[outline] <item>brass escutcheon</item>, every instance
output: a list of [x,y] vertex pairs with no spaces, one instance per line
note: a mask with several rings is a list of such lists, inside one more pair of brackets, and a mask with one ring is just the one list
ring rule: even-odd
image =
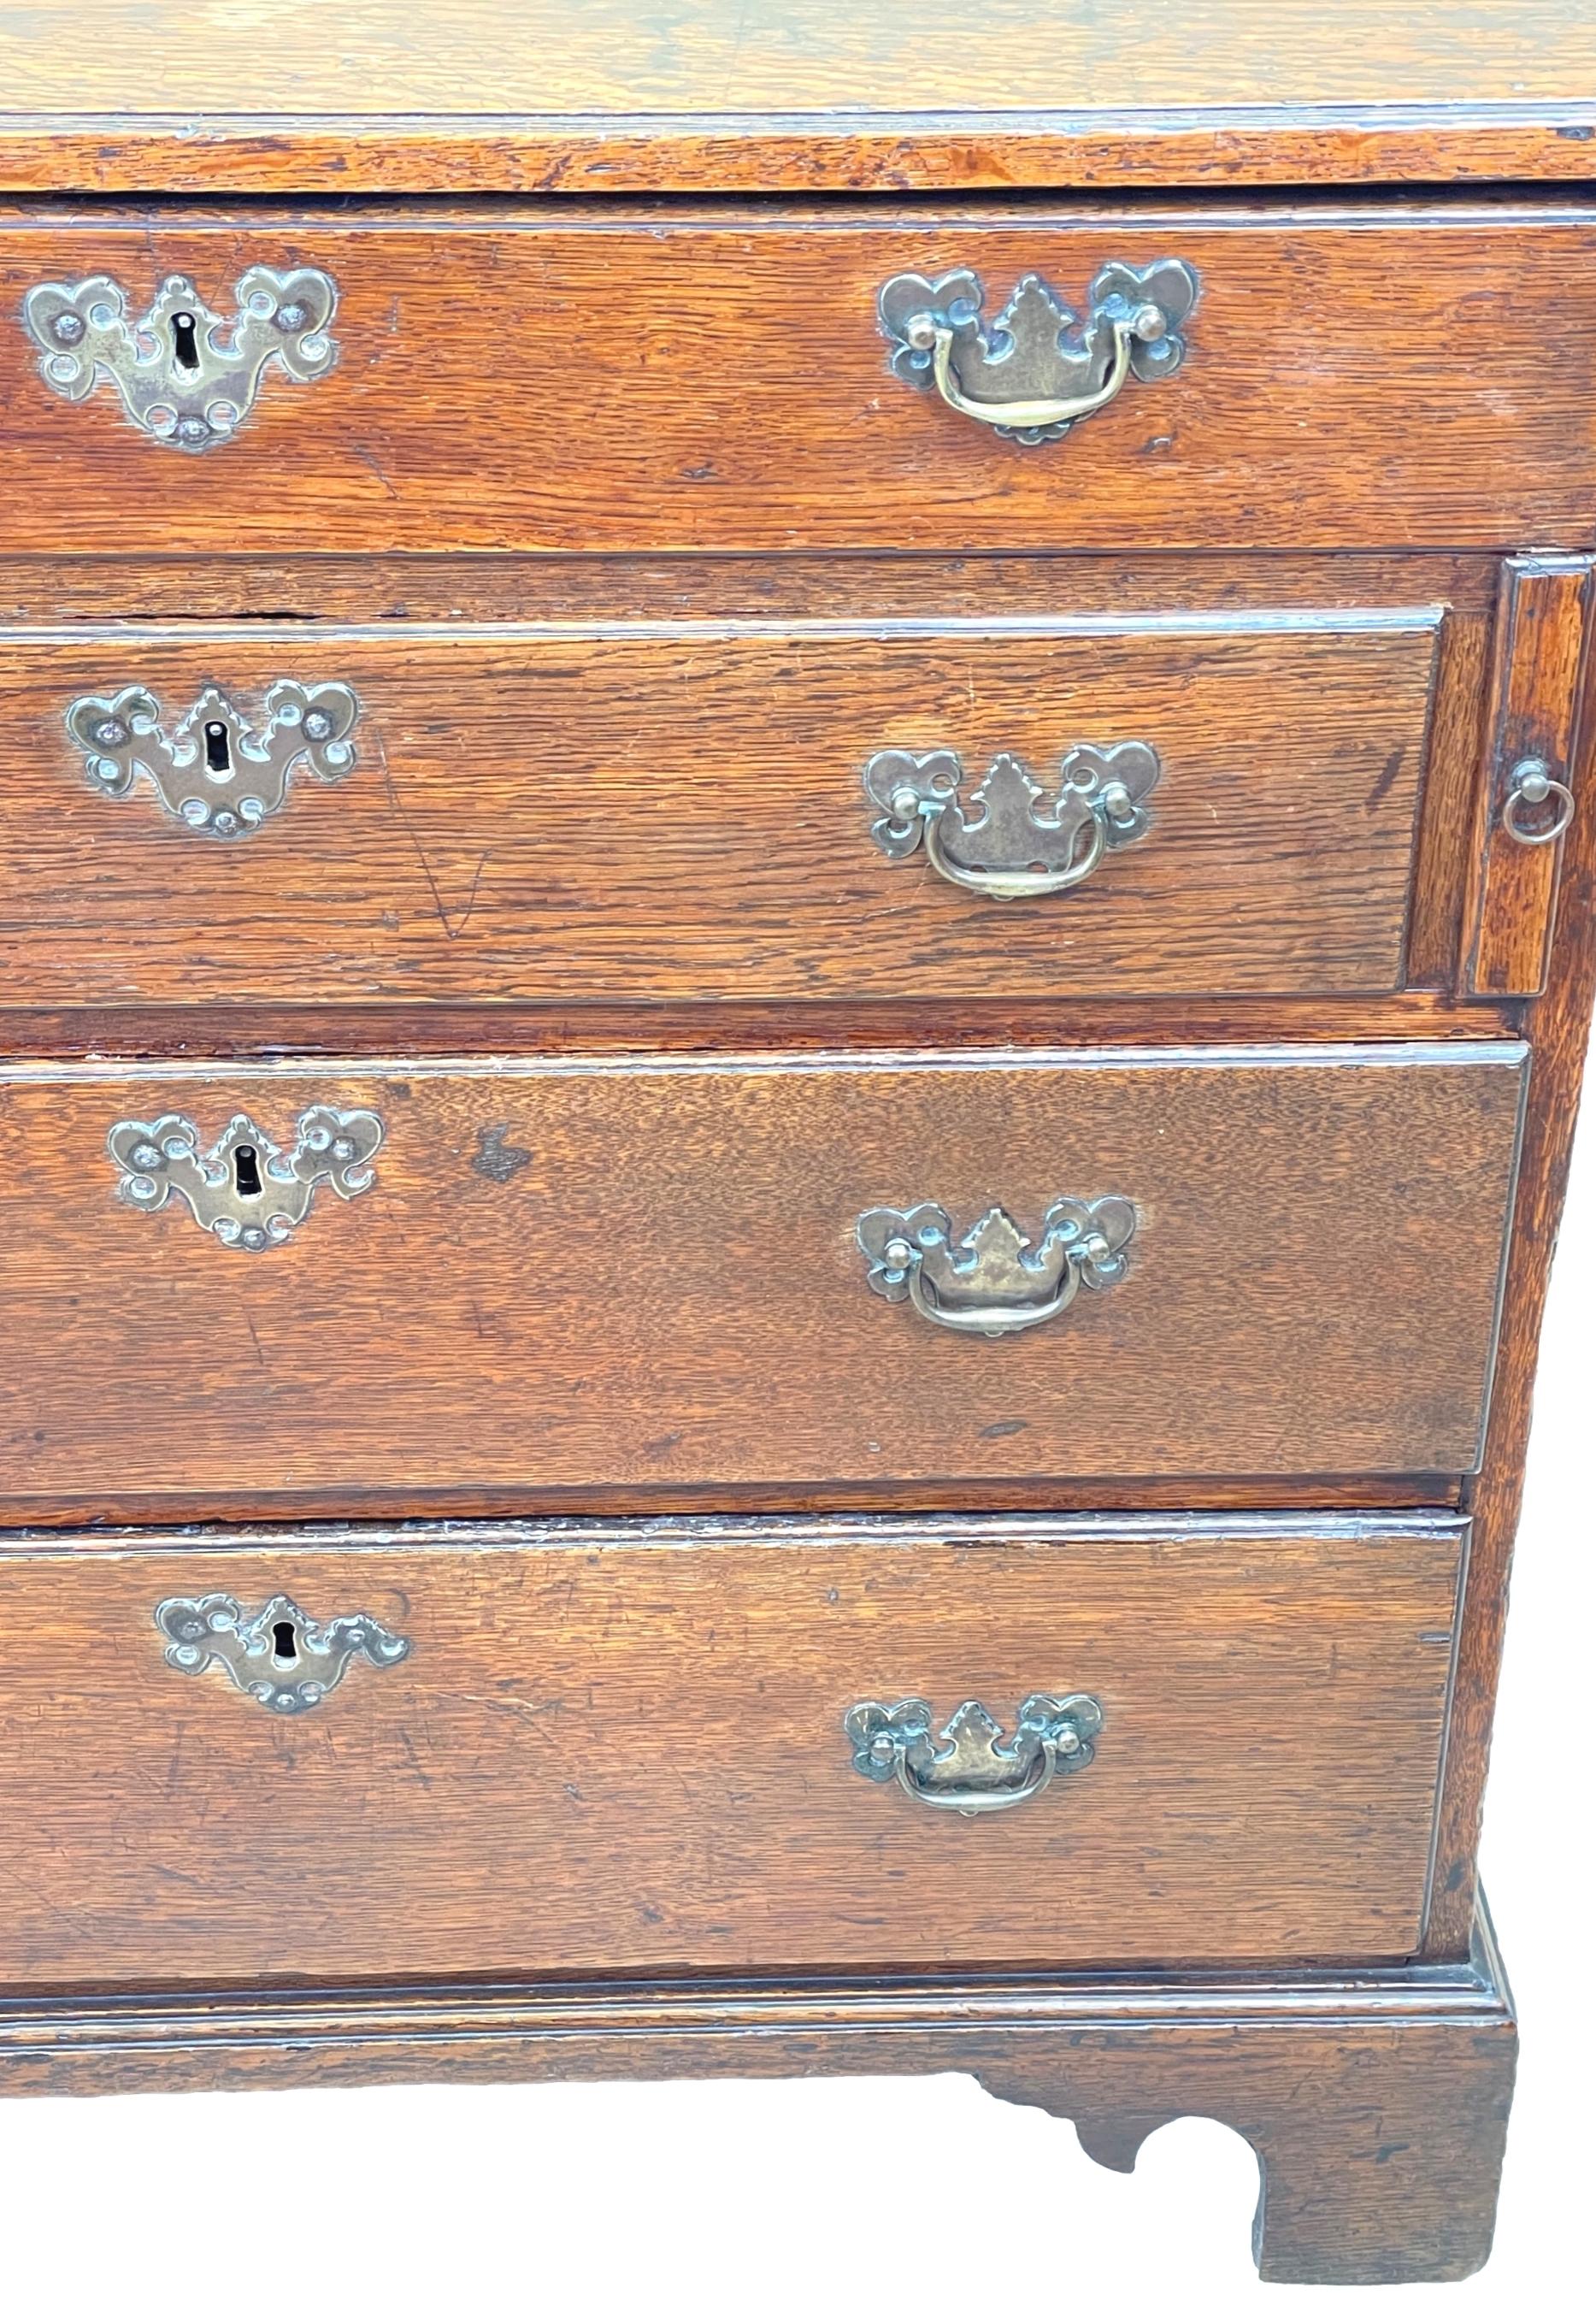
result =
[[77,698],[65,714],[67,733],[82,754],[90,787],[109,797],[125,798],[141,778],[150,785],[167,815],[200,835],[229,840],[247,836],[285,806],[292,777],[301,768],[327,785],[344,780],[357,762],[352,735],[361,709],[348,685],[281,679],[267,689],[259,720],[252,720],[220,686],[207,686],[186,713],[168,728],[155,696],[141,685]]
[[358,1197],[376,1181],[372,1162],[383,1140],[383,1125],[375,1112],[318,1105],[300,1114],[292,1147],[285,1153],[243,1112],[235,1116],[210,1152],[202,1152],[199,1128],[182,1114],[119,1122],[108,1134],[109,1154],[118,1172],[117,1194],[127,1205],[153,1215],[176,1193],[203,1228],[228,1246],[254,1253],[285,1243],[309,1213],[317,1187],[325,1181],[341,1200]]
[[394,1665],[409,1654],[410,1643],[363,1613],[339,1617],[323,1624],[309,1619],[289,1596],[276,1595],[257,1612],[247,1613],[234,1597],[215,1594],[198,1598],[173,1597],[158,1604],[154,1620],[167,1641],[166,1662],[181,1673],[202,1674],[213,1665],[221,1667],[236,1687],[277,1714],[300,1713],[316,1708],[338,1684],[356,1657],[380,1667]]
[[191,278],[170,275],[142,318],[129,319],[127,295],[114,280],[102,274],[74,283],[41,283],[26,292],[22,325],[40,354],[40,372],[50,391],[70,401],[82,401],[104,380],[118,392],[126,418],[150,438],[197,454],[230,441],[252,409],[265,373],[274,364],[294,382],[308,382],[327,375],[337,359],[330,328],[338,300],[334,281],[319,269],[254,266],[242,274],[235,288],[237,312],[226,319],[202,300]]

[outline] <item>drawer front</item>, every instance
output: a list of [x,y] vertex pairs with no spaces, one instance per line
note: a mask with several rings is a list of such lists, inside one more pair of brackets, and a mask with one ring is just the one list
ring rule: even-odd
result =
[[[1596,496],[1596,402],[1586,351],[1596,322],[1596,212],[1457,209],[1241,217],[1176,206],[1113,217],[1009,211],[657,214],[572,214],[566,206],[437,221],[256,214],[251,221],[37,217],[0,230],[1,544],[38,553],[246,552],[880,548],[938,552],[1055,547],[1590,544]],[[1087,400],[1129,362],[1125,385],[1060,441],[1018,442],[944,401],[877,311],[885,285],[921,276],[967,337],[964,304],[979,293],[990,342],[1013,292],[1032,274],[1097,332],[1061,364],[1058,316],[1032,292],[1009,319],[1009,368],[960,344],[964,395],[1013,410],[1011,377],[1038,403]],[[1145,319],[1169,312],[1169,260],[1196,281],[1197,304],[1175,328]],[[920,293],[899,288],[886,306],[906,326]],[[207,311],[243,330],[212,346]],[[1161,339],[1123,337],[1135,316]]]
[[[499,1974],[682,1967],[1023,1966],[1111,1961],[1405,1955],[1421,1932],[1462,1529],[1445,1518],[1045,1523],[699,1525],[675,1530],[409,1533],[344,1551],[293,1536],[234,1551],[132,1540],[0,1558],[0,1975],[12,1987]],[[870,1712],[920,1699],[930,1712],[929,1738]],[[969,1702],[1001,1727],[967,1716],[956,1754],[937,1734]]]
[[565,1490],[940,1482],[1098,1477],[1447,1472],[1473,1467],[1484,1409],[1525,1072],[1521,1046],[883,1057],[203,1067],[13,1069],[0,1082],[0,1331],[11,1347],[0,1478],[6,1503],[359,1501],[414,1513],[451,1500],[518,1506]]
[[748,999],[1390,991],[1399,984],[1440,610],[1412,608],[994,621],[750,622],[393,632],[282,629],[0,638],[0,969],[10,1004],[462,999]]

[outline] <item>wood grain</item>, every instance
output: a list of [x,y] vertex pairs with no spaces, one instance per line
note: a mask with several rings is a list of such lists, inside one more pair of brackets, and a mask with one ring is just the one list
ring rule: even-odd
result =
[[0,182],[44,187],[370,191],[374,187],[639,190],[936,187],[1527,175],[1583,175],[1596,49],[1581,0],[1457,0],[1444,10],[1394,12],[1380,0],[1346,0],[1334,11],[1257,0],[1213,0],[1176,12],[1106,11],[1086,0],[996,0],[941,21],[901,0],[850,10],[835,0],[802,0],[768,18],[729,0],[698,0],[644,12],[622,1],[434,0],[421,12],[390,0],[359,0],[341,13],[333,68],[325,13],[305,0],[255,0],[247,7],[97,0],[91,40],[69,0],[39,0],[0,19],[0,62],[8,110],[0,119]]
[[[1463,1529],[1454,1518],[1376,1521],[1107,1521],[1008,1528],[713,1526],[673,1532],[480,1532],[225,1550],[148,1540],[115,1557],[0,1555],[0,1622],[12,1639],[0,1676],[0,1940],[6,1988],[303,1982],[684,1968],[1001,1966],[1161,1958],[1403,1956],[1420,1936]],[[1013,1810],[969,1821],[858,1776],[841,1726],[851,1704],[924,1695],[945,1715],[975,1697],[1011,1730],[1019,1702],[1037,1689],[1097,1697],[1105,1720],[1095,1761]],[[218,1592],[256,1609],[283,1593],[316,1619],[366,1612],[412,1643],[398,1667],[355,1666],[320,1707],[290,1723],[239,1693],[219,1669],[191,1676],[165,1664],[156,1604]]]
[[840,106],[845,112],[895,111],[909,94],[928,111],[1048,106],[1068,87],[1084,109],[1269,104],[1496,103],[1578,95],[1596,64],[1596,31],[1574,0],[1452,0],[1444,13],[1409,12],[1399,24],[1383,0],[1345,0],[1334,13],[1272,0],[1199,0],[1178,13],[1137,20],[1080,0],[987,0],[958,19],[928,17],[910,0],[878,0],[865,12],[835,0],[797,0],[779,17],[762,18],[731,0],[688,0],[667,9],[641,10],[626,0],[352,0],[338,22],[338,48],[358,71],[357,88],[327,71],[327,20],[314,0],[259,0],[223,9],[210,0],[165,0],[154,13],[137,0],[98,0],[91,41],[72,0],[34,0],[0,23],[8,111],[339,114],[728,114]]
[[1520,183],[1582,190],[1589,184],[1596,103],[1582,94],[1552,102],[1516,101],[1480,108],[1349,106],[1086,113],[1054,110],[948,116],[909,111],[865,118],[830,112],[769,117],[661,115],[596,126],[584,118],[245,115],[31,114],[0,117],[0,190],[40,195],[128,196],[156,184],[170,195],[323,198],[330,183],[354,195],[794,195],[843,190],[864,195],[1053,193],[1062,186],[1103,192],[1414,186]]
[[[0,635],[0,748],[12,771],[0,799],[0,975],[8,1006],[460,1001],[1082,999],[1184,992],[1392,992],[1401,978],[1439,611],[1410,609],[1042,620],[1031,624],[771,622],[337,630],[321,625]],[[1069,894],[1005,903],[960,891],[917,858],[894,864],[875,846],[861,770],[882,748],[957,750],[968,801],[996,756],[1015,751],[1045,788],[1075,742],[1138,740],[1163,759],[1151,831]],[[123,799],[95,792],[64,717],[75,699],[148,686],[173,731],[211,684],[253,715],[273,681],[348,684],[362,703],[355,774],[332,787],[299,770],[282,813],[235,843],[193,833],[166,810],[146,777]]]
[[[48,391],[20,325],[0,331],[0,544],[8,553],[104,553],[110,541],[202,555],[525,550],[603,552],[1233,548],[1596,545],[1596,211],[1502,204],[1371,211],[1028,208],[680,211],[421,205],[357,218],[327,211],[20,213],[0,231],[0,307],[17,308],[31,283],[109,272],[141,306],[169,273],[189,274],[214,303],[252,263],[319,265],[339,285],[338,367],[311,386],[270,375],[238,442],[190,459],[139,434],[106,387],[75,407]],[[1034,269],[1076,303],[1105,262],[1182,256],[1203,278],[1185,366],[1163,383],[1132,387],[1063,443],[1034,449],[1003,440],[892,376],[874,310],[879,287],[894,274],[974,266],[997,301]]]
[[[0,1323],[30,1356],[12,1379],[0,1490],[18,1513],[66,1494],[158,1505],[165,1494],[261,1493],[265,1502],[421,1513],[463,1487],[526,1508],[597,1484],[647,1503],[671,1485],[838,1487],[1018,1478],[1461,1471],[1477,1456],[1524,1081],[1524,1049],[1502,1046],[1053,1055],[449,1063],[389,1066],[12,1070],[0,1088]],[[1080,1298],[1063,1320],[1000,1342],[955,1335],[870,1293],[854,1230],[867,1208],[939,1199],[964,1230],[1000,1200],[1029,1231],[1063,1194],[1131,1197],[1143,1217],[1128,1277]],[[104,1138],[115,1121],[186,1112],[211,1139],[241,1110],[281,1143],[308,1104],[374,1108],[388,1128],[374,1189],[345,1205],[326,1194],[291,1243],[255,1257],[221,1247],[180,1205],[149,1217],[120,1204]]]
[[[877,1052],[899,1047],[946,1050],[964,1046],[1054,1049],[1060,1034],[1062,1008],[1053,1002],[877,1001],[863,1003],[804,1000],[784,1004],[720,1002],[682,1005],[575,1002],[541,1005],[376,1002],[335,1006],[203,1005],[3,1010],[7,1058],[245,1063],[319,1056],[336,1066],[362,1055],[453,1056],[490,1045],[494,1055]],[[1388,997],[1073,1000],[1067,1004],[1067,1029],[1083,1043],[1182,1047],[1205,1043],[1340,1044],[1349,1040],[1455,1038],[1472,1044],[1520,1035],[1523,1002],[1459,1002],[1429,990],[1405,990]]]
[[[474,623],[785,620],[991,622],[1142,615],[1152,624],[1172,614],[1267,616],[1287,611],[1353,614],[1444,606],[1448,642],[1464,625],[1488,643],[1498,597],[1498,561],[1481,553],[1231,553],[898,554],[889,549],[838,556],[785,551],[751,555],[598,554],[384,555],[317,552],[199,559],[174,550],[60,557],[19,555],[0,565],[0,621],[15,627],[287,620],[361,626],[381,621]],[[1483,672],[1466,687],[1477,714]]]
[[[1206,1510],[1273,1513],[1455,1511],[1462,1503],[1464,1477],[1453,1474],[1204,1476],[1199,1482],[1167,1476],[1063,1477],[1011,1473],[998,1478],[937,1478],[935,1506],[947,1514],[1186,1512],[1197,1498]],[[921,1513],[928,1501],[925,1481],[890,1479],[746,1483],[659,1481],[643,1494],[628,1474],[547,1495],[564,1518],[674,1519],[732,1512],[745,1515]],[[147,1494],[126,1499],[103,1487],[87,1493],[69,1487],[22,1512],[31,1531],[72,1533],[111,1552],[126,1532],[114,1524],[155,1516],[165,1526],[206,1530],[229,1522],[292,1521],[306,1511],[303,1483],[279,1491],[265,1489],[241,1462],[229,1478],[198,1487],[174,1482],[152,1506]],[[428,1492],[428,1508],[453,1520],[513,1516],[529,1503],[528,1493],[489,1480]],[[371,1509],[363,1491],[345,1488],[328,1502],[347,1517]],[[394,1505],[393,1492],[379,1490],[373,1501],[380,1510]]]
[[1253,2244],[1266,2278],[1282,2282],[1370,2284],[1462,2278],[1488,2256],[1517,2045],[1511,1999],[1484,1921],[1470,1962],[1411,1970],[1223,1976],[1173,1973],[1001,1981],[963,1978],[440,1990],[282,1996],[225,1993],[113,1999],[28,1999],[0,2010],[0,2071],[6,2091],[42,2094],[409,2081],[745,2075],[761,2077],[972,2071],[996,2096],[1074,2116],[1081,2145],[1101,2162],[1127,2170],[1148,2131],[1183,2113],[1222,2119],[1242,2134],[1259,2155],[1262,2181]]

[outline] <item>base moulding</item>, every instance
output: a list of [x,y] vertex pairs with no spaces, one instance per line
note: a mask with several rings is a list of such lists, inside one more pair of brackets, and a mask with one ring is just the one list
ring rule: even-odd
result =
[[992,2095],[1071,2119],[1089,2155],[1129,2171],[1143,2141],[1162,2124],[1192,2114],[1230,2125],[1256,2150],[1262,2176],[1253,2247],[1264,2278],[1319,2284],[1439,2281],[1469,2275],[1489,2254],[1516,2053],[1515,2016],[1487,1918],[1482,1912],[1467,1962],[1293,1975],[1097,1974],[1066,1979],[613,1983],[29,1999],[0,2005],[0,2094],[81,2094],[426,2081],[973,2073]]

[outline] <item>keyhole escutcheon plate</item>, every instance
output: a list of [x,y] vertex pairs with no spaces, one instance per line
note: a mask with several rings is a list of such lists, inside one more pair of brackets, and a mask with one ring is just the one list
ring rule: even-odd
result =
[[121,1121],[109,1131],[108,1148],[118,1172],[117,1194],[126,1204],[151,1214],[164,1208],[175,1192],[203,1227],[228,1246],[256,1253],[286,1242],[309,1213],[317,1187],[325,1181],[340,1199],[349,1200],[369,1189],[376,1179],[372,1162],[383,1140],[383,1125],[376,1113],[320,1105],[301,1113],[292,1146],[284,1151],[245,1113],[236,1115],[209,1151],[202,1151],[199,1128],[182,1114],[167,1114],[150,1121]]
[[253,408],[265,372],[274,366],[298,382],[324,377],[337,359],[330,328],[338,301],[334,281],[319,269],[256,266],[244,273],[235,287],[236,312],[226,319],[202,301],[189,276],[168,276],[142,319],[130,319],[126,293],[111,276],[96,275],[74,283],[44,283],[31,288],[23,301],[23,325],[40,355],[40,371],[49,389],[71,402],[83,401],[103,380],[116,389],[127,418],[146,436],[189,453],[202,453],[231,440]]
[[166,1662],[177,1671],[199,1676],[213,1666],[222,1669],[237,1688],[277,1714],[301,1713],[318,1706],[357,1658],[377,1667],[391,1667],[409,1655],[411,1643],[363,1612],[320,1623],[311,1619],[289,1596],[276,1595],[256,1613],[247,1612],[234,1597],[214,1593],[201,1598],[173,1597],[158,1604],[155,1622],[167,1641]]
[[148,784],[171,818],[202,836],[229,840],[246,837],[285,807],[295,773],[304,770],[324,784],[342,782],[357,762],[354,735],[361,704],[347,684],[282,678],[269,687],[258,714],[250,715],[219,684],[207,685],[184,715],[168,722],[156,696],[142,685],[80,696],[66,711],[67,733],[80,752],[90,787],[107,797],[123,798],[141,781]]

